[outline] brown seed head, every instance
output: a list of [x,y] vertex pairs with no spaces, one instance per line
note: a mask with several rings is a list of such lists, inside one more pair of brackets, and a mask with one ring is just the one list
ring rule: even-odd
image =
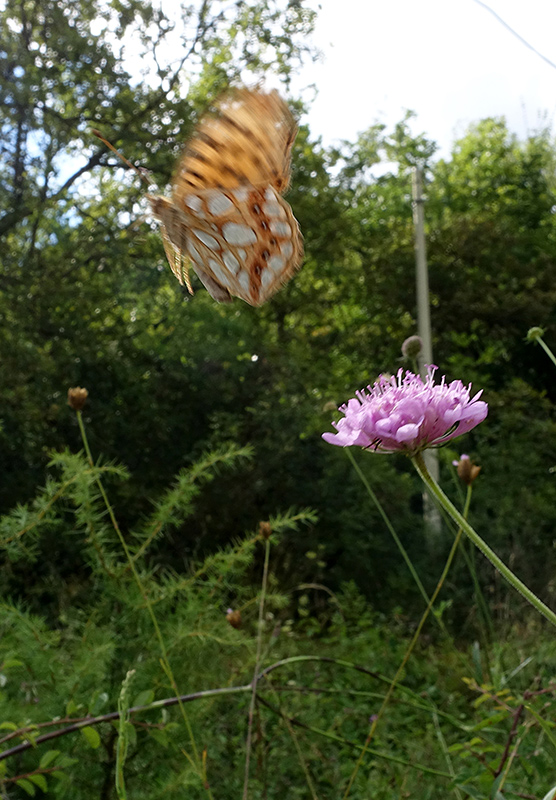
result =
[[226,615],[226,619],[231,626],[235,629],[240,629],[242,622],[241,615],[241,611],[237,610],[228,609],[228,611]]
[[261,521],[259,524],[259,533],[265,540],[269,539],[272,533],[272,529],[270,523],[266,521]]
[[469,457],[468,455],[462,455],[459,461],[455,461],[453,462],[457,469],[458,476],[466,486],[471,486],[481,470],[481,467],[476,465]]
[[86,399],[88,395],[88,391],[86,388],[78,387],[68,388],[68,404],[73,410],[77,411],[81,411],[85,404]]

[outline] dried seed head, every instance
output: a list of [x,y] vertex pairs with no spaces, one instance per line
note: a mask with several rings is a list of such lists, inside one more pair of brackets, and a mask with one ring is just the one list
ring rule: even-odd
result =
[[231,626],[235,629],[239,629],[242,623],[241,614],[240,610],[232,610],[231,608],[227,610],[226,619]]
[[259,524],[259,533],[265,540],[269,539],[272,533],[272,529],[270,523],[266,521],[261,521]]
[[77,411],[81,411],[85,404],[86,399],[88,395],[88,391],[86,388],[78,387],[68,388],[68,404],[73,410]]
[[456,466],[457,472],[460,479],[467,486],[471,486],[481,470],[481,467],[476,465],[466,454],[462,454],[459,461],[452,461],[453,465]]

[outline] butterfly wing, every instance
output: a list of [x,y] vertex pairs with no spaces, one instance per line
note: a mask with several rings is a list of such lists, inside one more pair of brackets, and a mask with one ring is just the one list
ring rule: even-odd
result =
[[192,267],[214,299],[225,303],[233,294],[253,306],[259,306],[272,296],[294,273],[300,264],[303,252],[300,232],[290,207],[272,187],[265,188],[241,187],[232,190],[206,189],[187,196],[185,213],[165,198],[152,198],[151,203],[157,204],[154,209],[176,254],[170,265],[180,283],[187,282],[181,265],[184,257],[190,259]]
[[291,151],[296,131],[295,120],[276,92],[266,94],[243,89],[225,97],[217,107],[217,115],[205,117],[187,146],[174,179],[172,199],[149,197],[153,211],[161,223],[166,252],[172,270],[180,282],[190,287],[186,264],[187,260],[214,299],[225,303],[234,295],[255,306],[260,305],[276,292],[298,269],[303,256],[302,237],[290,207],[280,195],[289,183]]
[[174,177],[173,188],[173,197],[178,202],[190,192],[203,188],[235,188],[241,185],[261,186],[269,184],[282,194],[289,184],[291,152],[297,129],[295,121],[288,107],[275,91],[267,94],[246,89],[240,89],[226,95],[216,106],[216,113],[205,116],[187,146]]

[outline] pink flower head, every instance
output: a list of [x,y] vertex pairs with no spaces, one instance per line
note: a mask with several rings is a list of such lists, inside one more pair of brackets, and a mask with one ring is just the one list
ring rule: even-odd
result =
[[484,420],[488,412],[488,403],[479,400],[482,390],[470,399],[471,383],[467,388],[458,379],[446,385],[444,376],[439,384],[434,383],[435,366],[428,366],[426,381],[411,372],[400,369],[395,377],[380,376],[372,387],[356,392],[356,396],[338,409],[345,415],[334,425],[338,433],[324,433],[322,438],[329,443],[340,446],[355,445],[382,453],[402,452],[411,456],[424,449],[439,446],[467,432]]

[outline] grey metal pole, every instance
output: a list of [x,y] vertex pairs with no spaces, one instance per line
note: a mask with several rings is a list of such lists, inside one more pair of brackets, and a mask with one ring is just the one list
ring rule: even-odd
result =
[[[424,220],[423,171],[420,166],[415,166],[413,174],[413,212],[415,237],[417,311],[418,333],[422,341],[422,349],[418,357],[419,370],[422,378],[426,375],[425,365],[433,364],[428,274]],[[441,519],[439,511],[426,491],[423,495],[424,509],[424,517],[429,538],[429,547],[436,540],[441,533]],[[435,450],[427,450],[424,454],[424,458],[427,468],[434,479],[438,481],[439,473],[438,458]]]

